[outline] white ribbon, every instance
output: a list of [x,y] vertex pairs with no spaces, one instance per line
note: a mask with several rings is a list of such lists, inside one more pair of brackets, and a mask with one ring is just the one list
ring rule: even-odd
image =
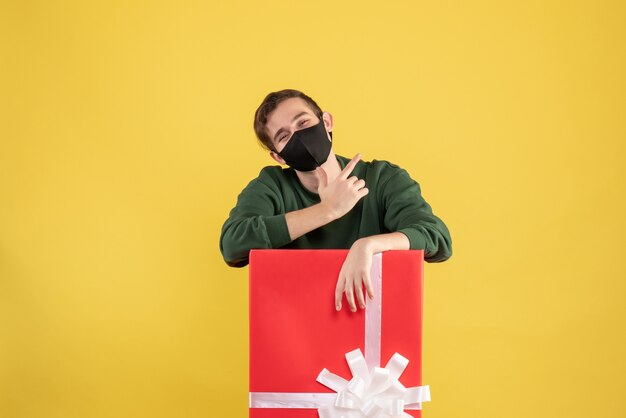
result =
[[345,355],[353,377],[350,381],[323,369],[316,380],[338,393],[305,393],[251,392],[249,398],[249,408],[280,408],[309,409],[318,408],[319,418],[391,418],[402,417],[413,418],[403,410],[420,410],[422,402],[430,401],[430,392],[428,386],[405,388],[398,380],[408,364],[408,360],[396,352],[384,368],[380,368],[380,354],[382,302],[382,253],[373,255],[371,274],[371,280],[374,292],[374,300],[366,302],[365,315],[365,358],[359,349],[353,350]]
[[377,418],[412,417],[404,412],[405,409],[416,410],[421,409],[421,402],[430,401],[430,392],[428,386],[406,388],[398,380],[408,364],[409,360],[397,353],[395,353],[384,368],[376,367],[369,369],[359,348],[346,354],[346,359],[352,373],[353,377],[349,382],[324,368],[316,380],[338,393],[333,405],[319,407],[318,412],[320,418]]

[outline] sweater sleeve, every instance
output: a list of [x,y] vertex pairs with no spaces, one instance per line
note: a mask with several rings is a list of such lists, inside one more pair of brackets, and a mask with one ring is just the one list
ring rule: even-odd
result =
[[423,249],[426,262],[443,262],[452,256],[451,238],[448,229],[441,219],[434,215],[430,206],[422,197],[419,184],[412,179],[405,170],[399,168],[386,180],[382,188],[382,202],[385,208],[384,221],[385,228],[391,231],[403,232],[410,240],[410,249]]
[[231,211],[221,230],[220,249],[225,262],[231,267],[242,267],[248,264],[249,253],[250,249],[262,249],[279,248],[291,242],[285,216],[278,193],[272,188],[257,178],[248,184],[238,197],[236,205]]

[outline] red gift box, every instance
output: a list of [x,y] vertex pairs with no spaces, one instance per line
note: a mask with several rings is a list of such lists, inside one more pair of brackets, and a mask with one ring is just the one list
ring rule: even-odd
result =
[[[327,369],[349,381],[353,376],[344,355],[358,348],[364,353],[368,368],[383,366],[397,352],[409,360],[399,380],[404,387],[417,387],[421,385],[422,300],[423,288],[423,251],[390,251],[374,256],[372,271],[372,282],[377,290],[374,300],[368,300],[366,309],[351,312],[344,296],[342,311],[336,312],[334,301],[334,292],[340,270],[348,250],[252,250],[250,257],[250,417],[261,418],[318,417],[317,407],[292,401],[302,394],[315,398],[336,398],[336,393],[316,380],[322,370]],[[405,410],[412,417],[420,417],[420,410]],[[265,399],[269,397],[277,401],[265,404],[255,399]],[[293,399],[282,400],[285,394]]]

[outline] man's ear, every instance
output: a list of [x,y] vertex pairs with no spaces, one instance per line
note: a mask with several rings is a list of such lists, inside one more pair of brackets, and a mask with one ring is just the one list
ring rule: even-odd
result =
[[328,112],[323,112],[323,119],[326,129],[328,132],[332,132],[333,128],[333,119],[332,115]]
[[272,151],[270,151],[270,156],[277,162],[282,165],[286,165],[287,164],[283,158],[279,156],[276,152]]

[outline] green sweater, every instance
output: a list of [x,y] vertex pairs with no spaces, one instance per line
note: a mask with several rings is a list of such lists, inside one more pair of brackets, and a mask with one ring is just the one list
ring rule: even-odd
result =
[[[236,204],[222,228],[220,242],[220,249],[227,264],[236,267],[242,267],[248,264],[248,257],[250,249],[348,249],[358,238],[398,231],[404,233],[410,241],[410,249],[425,249],[425,261],[438,262],[448,259],[452,254],[450,233],[444,223],[434,215],[428,203],[422,198],[419,185],[403,169],[389,162],[374,160],[370,162],[359,161],[351,174],[365,181],[369,193],[357,203],[353,209],[341,218],[308,233],[295,240],[291,241],[285,217],[286,213],[305,208],[320,202],[320,196],[304,188],[293,169],[276,166],[265,167],[256,179],[252,180],[239,196]],[[342,170],[350,160],[337,155]]]

